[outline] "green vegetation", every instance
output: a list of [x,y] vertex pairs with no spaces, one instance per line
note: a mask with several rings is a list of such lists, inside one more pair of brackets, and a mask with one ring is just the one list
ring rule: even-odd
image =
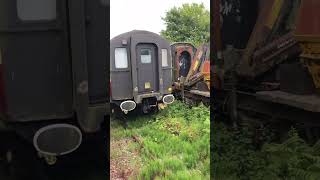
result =
[[132,179],[205,179],[209,179],[210,175],[210,147],[209,143],[210,133],[210,113],[209,108],[202,105],[190,108],[180,102],[176,102],[165,109],[153,115],[149,115],[133,117],[128,121],[128,125],[126,129],[119,125],[119,121],[112,121],[111,128],[111,143],[125,139],[129,142],[126,148],[123,145],[118,147],[111,147],[111,160],[119,157],[116,153],[122,149],[126,149],[131,153],[135,151],[139,153],[135,159],[135,163],[140,162],[139,169],[133,170],[139,173],[131,173],[137,175]]
[[177,8],[175,7],[169,10],[166,15],[163,19],[166,25],[166,30],[161,31],[161,35],[167,39],[172,42],[189,42],[197,47],[201,44],[211,42],[209,41],[210,35],[210,14],[208,10],[206,10],[203,4],[198,4],[194,3],[192,4],[183,4],[182,7]]
[[[202,105],[190,108],[180,102],[176,102],[164,110],[152,115],[136,116],[129,118],[127,128],[124,128],[119,120],[113,120],[111,123],[111,164],[115,166],[113,169],[120,169],[120,174],[125,177],[129,177],[133,179],[209,179],[210,175],[210,151],[209,138],[211,141],[211,147],[213,153],[211,157],[213,174],[212,179],[219,180],[303,180],[313,180],[320,179],[320,142],[311,146],[299,137],[298,133],[295,129],[291,129],[288,134],[288,138],[281,143],[272,143],[273,134],[268,128],[262,129],[258,140],[254,138],[256,132],[244,127],[236,129],[232,128],[227,128],[224,124],[216,122],[213,126],[211,139],[210,136],[210,113],[208,108]],[[256,142],[265,142],[262,146]]]
[[213,131],[216,138],[212,138],[212,149],[214,153],[212,158],[214,174],[213,179],[219,180],[232,179],[275,180],[311,180],[320,179],[320,142],[319,142],[312,146],[308,145],[305,141],[301,139],[295,129],[291,129],[286,140],[280,144],[271,143],[269,138],[273,135],[265,129],[264,136],[264,141],[266,142],[261,148],[256,146],[253,137],[253,133],[250,129],[242,128],[239,130],[228,130],[224,124],[216,123]]

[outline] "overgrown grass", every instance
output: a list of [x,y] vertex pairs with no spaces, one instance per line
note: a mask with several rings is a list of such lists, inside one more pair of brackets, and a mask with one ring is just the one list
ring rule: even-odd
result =
[[295,129],[291,129],[288,134],[288,138],[283,143],[272,143],[266,139],[263,146],[258,148],[253,141],[253,135],[251,130],[244,128],[229,130],[221,123],[215,123],[213,127],[215,138],[212,138],[213,164],[213,179],[218,180],[234,180],[238,179],[249,180],[316,180],[320,179],[320,141],[314,145],[310,145],[300,138],[298,133]]
[[209,108],[202,105],[190,108],[180,102],[176,102],[165,109],[154,115],[141,116],[132,118],[128,122],[128,128],[125,129],[115,122],[112,123],[111,138],[114,139],[132,138],[136,142],[135,147],[139,152],[142,164],[139,174],[135,179],[210,179],[210,173],[210,113]]

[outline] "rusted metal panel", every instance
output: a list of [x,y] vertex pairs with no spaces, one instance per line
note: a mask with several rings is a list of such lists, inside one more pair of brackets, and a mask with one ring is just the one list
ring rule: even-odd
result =
[[[198,48],[195,53],[195,49],[192,44],[186,43],[179,43],[171,45],[173,54],[176,54],[172,57],[177,62],[175,63],[178,68],[176,68],[176,75],[180,75],[175,77],[176,81],[175,86],[176,90],[181,88],[181,86],[185,86],[189,88],[192,87],[198,88],[197,87],[193,85],[200,83],[204,84],[206,90],[210,89],[210,49],[208,45],[203,45]],[[188,69],[187,75],[185,76],[181,76],[181,74],[178,70],[179,66],[181,66],[180,58],[183,54],[185,52],[191,54],[190,59],[190,66]]]
[[204,80],[209,90],[210,88],[210,67],[211,69],[210,62],[210,49],[209,47],[206,53],[206,58],[204,62],[202,64],[200,68],[200,72],[204,75]]
[[[253,31],[249,41],[246,49],[241,59],[240,65],[238,69],[238,74],[244,76],[251,78],[258,76],[267,71],[284,60],[291,56],[298,55],[301,51],[298,45],[296,40],[288,28],[287,25],[291,23],[291,16],[292,12],[296,12],[296,1],[281,0],[277,0],[269,1],[261,0],[262,5],[261,8],[262,8],[255,27]],[[285,26],[286,27],[281,27],[281,24]],[[287,16],[290,16],[289,20]]]
[[[187,73],[188,73],[191,66],[191,61],[192,61],[196,51],[196,49],[192,44],[188,43],[175,43],[171,45],[172,55],[173,64],[174,72],[174,79],[175,81],[179,81],[179,78],[182,76],[187,76],[179,70],[181,70],[181,66],[184,66],[184,69],[187,69]],[[189,58],[186,59],[186,62],[179,62],[181,61],[181,57],[184,53],[184,55],[188,54]],[[190,62],[187,62],[188,61]]]
[[191,65],[190,70],[186,78],[186,83],[191,83],[189,82],[193,81],[199,77],[197,76],[202,76],[202,78],[204,74],[201,73],[201,68],[203,67],[203,63],[207,60],[207,53],[209,53],[209,49],[208,46],[204,45],[203,45],[199,48],[198,48],[195,56],[193,60]]
[[[252,55],[252,65],[247,67],[251,68],[250,69],[249,72],[245,72],[251,75],[247,76],[249,77],[255,77],[260,75],[266,72],[276,65],[281,63],[288,58],[297,56],[301,53],[301,49],[298,43],[293,37],[291,33],[289,33],[277,39],[276,39],[265,46],[255,51]],[[242,71],[245,69],[241,69]]]
[[313,81],[317,89],[320,89],[320,77],[319,73],[320,67],[320,49],[319,45],[320,41],[320,0],[303,0],[300,7],[299,12],[296,29],[294,33],[295,37],[300,43],[303,50],[303,54],[301,55],[301,59],[307,66],[311,75],[312,75]]
[[221,30],[220,13],[220,5],[221,1],[220,0],[217,0],[213,1],[213,13],[211,13],[211,14],[213,21],[211,29],[212,29],[213,33],[213,47],[215,53],[216,51],[218,58],[221,58],[222,43],[221,40]]
[[256,24],[252,32],[244,53],[241,59],[240,64],[238,71],[239,74],[245,76],[252,76],[252,70],[250,66],[251,66],[252,62],[251,56],[253,53],[256,47],[263,42],[271,31],[270,27],[266,27],[265,23],[269,20],[269,25],[271,24],[272,14],[272,7],[273,9],[275,2],[276,4],[276,0],[271,0],[265,1],[267,0],[261,0],[260,3],[261,3],[261,7],[259,15],[257,19]]
[[253,60],[255,61],[259,61],[257,60],[262,59],[262,63],[263,62],[267,61],[269,56],[283,49],[285,49],[296,44],[298,44],[297,43],[294,38],[293,38],[291,33],[289,33],[280,38],[275,40],[264,47],[258,50],[254,53],[253,54]]
[[267,18],[266,26],[270,29],[272,29],[280,13],[281,8],[284,2],[284,0],[275,0],[274,4],[272,6],[272,10],[270,15],[268,19]]
[[192,87],[196,84],[195,88],[202,91],[206,91],[210,90],[210,66],[209,53],[210,55],[209,47],[206,45],[202,45],[202,46],[198,48],[196,55],[194,58],[193,63],[191,67],[185,82],[184,83],[185,86]]
[[318,0],[302,0],[302,1],[299,12],[295,34],[296,38],[300,41],[320,42],[320,1]]

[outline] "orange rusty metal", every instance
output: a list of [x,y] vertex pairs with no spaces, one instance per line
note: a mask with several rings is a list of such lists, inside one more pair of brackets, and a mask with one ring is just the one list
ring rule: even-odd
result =
[[201,81],[207,84],[208,89],[210,89],[210,50],[209,46],[205,45],[200,46],[197,50],[191,44],[185,43],[179,43],[173,45],[173,52],[176,53],[175,59],[174,59],[176,66],[175,70],[177,75],[178,73],[179,75],[179,59],[182,53],[187,51],[190,54],[191,62],[189,71],[183,82],[180,82],[177,78],[179,77],[175,77],[176,80],[175,87],[179,89],[180,85],[181,87],[180,83],[182,83],[186,86],[192,86]]
[[180,68],[179,63],[179,59],[182,53],[186,51],[187,52],[190,54],[191,62],[193,59],[194,54],[193,52],[193,48],[190,46],[184,46],[180,45],[182,46],[177,46],[177,55],[175,61],[176,65],[176,69],[175,69],[178,75],[179,73]]
[[220,0],[216,0],[214,1],[213,2],[213,13],[209,13],[211,14],[211,19],[213,19],[213,21],[211,29],[213,32],[213,48],[215,53],[222,51],[222,47],[221,32],[220,12]]
[[301,3],[297,20],[296,29],[294,33],[295,38],[298,40],[303,50],[301,57],[301,61],[305,63],[313,79],[314,84],[317,89],[320,89],[320,72],[319,74],[320,68],[320,0],[303,0]]
[[210,88],[210,49],[207,45],[201,45],[197,50],[196,55],[195,55],[189,72],[187,77],[186,78],[185,85],[187,86],[191,86],[201,81],[206,83],[209,90]]
[[319,42],[320,42],[320,1],[318,0],[302,0],[300,7],[296,28],[294,34],[298,41]]
[[199,47],[201,48],[198,48],[196,53],[194,57],[193,58],[189,72],[186,78],[186,82],[190,80],[192,76],[196,74],[198,71],[201,65],[201,59],[205,52],[203,50],[203,46]]
[[190,65],[191,64],[195,54],[194,49],[195,49],[191,44],[187,43],[181,43],[180,45],[180,43],[177,45],[175,45],[175,49],[176,55],[174,61],[175,65],[175,69],[174,70],[176,75],[175,80],[176,81],[178,81],[179,76],[178,78],[177,74],[178,75],[180,70],[179,59],[182,53],[186,51],[187,52],[190,54],[191,61]]
[[278,0],[260,0],[261,4],[260,12],[257,19],[256,23],[250,37],[245,50],[242,56],[239,66],[238,70],[238,74],[241,75],[250,77],[254,75],[253,74],[252,64],[254,64],[251,57],[255,50],[259,45],[263,44],[266,39],[271,32],[274,24],[280,12],[278,6],[282,6],[282,1]]

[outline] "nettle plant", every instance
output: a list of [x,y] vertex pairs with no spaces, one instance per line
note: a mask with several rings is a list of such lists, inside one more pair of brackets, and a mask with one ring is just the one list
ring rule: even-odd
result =
[[320,179],[320,141],[313,145],[312,146],[308,144],[301,138],[300,138],[298,133],[293,127],[288,133],[288,137],[283,143],[271,143],[267,142],[260,148],[258,150],[253,141],[253,132],[249,129],[243,128],[236,130],[227,129],[226,126],[221,123],[215,123],[213,132],[216,136],[211,141],[213,154],[212,161],[213,161],[214,179],[258,179],[265,180],[269,179],[280,180],[294,179],[301,180],[311,180]]

